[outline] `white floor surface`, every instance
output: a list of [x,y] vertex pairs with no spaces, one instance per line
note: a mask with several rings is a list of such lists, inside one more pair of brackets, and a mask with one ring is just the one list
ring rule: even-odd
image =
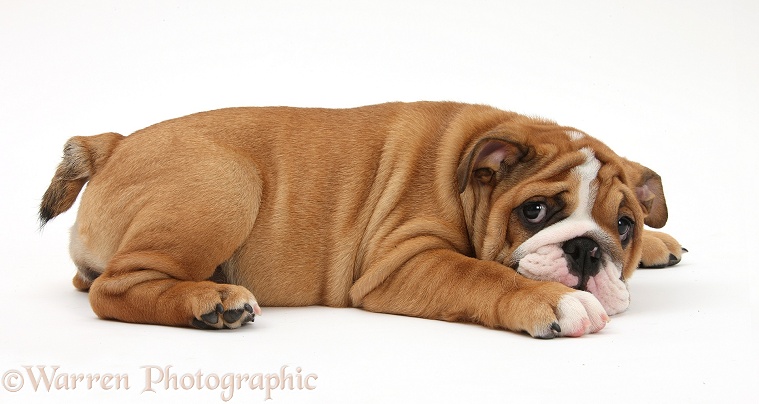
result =
[[[757,298],[758,248],[756,139],[759,122],[759,5],[750,1],[545,1],[304,1],[29,1],[0,1],[0,252],[3,258],[0,286],[0,403],[112,402],[439,403],[581,402],[586,403],[757,403]],[[526,336],[477,326],[321,307],[267,309],[253,324],[234,331],[211,332],[97,320],[85,296],[69,284],[75,270],[67,254],[67,233],[75,215],[69,211],[39,232],[35,210],[61,156],[61,148],[67,137],[113,131],[126,134],[156,122],[194,112],[228,106],[271,105],[338,107],[425,99],[479,103],[550,118],[581,129],[607,142],[615,150],[656,170],[663,177],[671,220],[665,228],[690,250],[678,267],[638,271],[630,281],[633,304],[598,334],[575,339],[534,340]],[[279,386],[268,390],[227,384],[236,377]],[[49,377],[49,390],[39,371]]]

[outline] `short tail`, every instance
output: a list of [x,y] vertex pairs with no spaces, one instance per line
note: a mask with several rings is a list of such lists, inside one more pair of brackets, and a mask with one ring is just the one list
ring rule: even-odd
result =
[[63,147],[63,159],[58,167],[49,187],[44,194],[39,211],[39,218],[41,226],[45,225],[48,221],[69,209],[74,203],[79,193],[87,181],[104,165],[117,145],[125,137],[116,133],[105,133],[100,135],[85,137],[79,136],[70,138]]

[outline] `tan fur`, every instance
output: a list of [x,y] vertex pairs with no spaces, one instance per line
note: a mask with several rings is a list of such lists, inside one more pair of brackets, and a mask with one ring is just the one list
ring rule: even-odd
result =
[[[99,317],[131,322],[198,326],[198,320],[211,327],[237,327],[259,311],[256,303],[266,306],[330,305],[448,320],[461,320],[546,336],[557,319],[557,305],[572,289],[558,283],[529,280],[513,271],[503,259],[531,234],[515,220],[511,210],[530,197],[549,188],[574,186],[566,171],[583,160],[579,148],[591,146],[606,165],[603,190],[615,189],[613,203],[597,213],[608,219],[611,233],[620,203],[639,220],[633,246],[624,252],[628,277],[642,254],[642,223],[647,214],[656,227],[667,221],[659,179],[644,175],[644,167],[631,164],[589,136],[570,143],[565,134],[573,129],[484,106],[449,103],[393,103],[345,110],[278,108],[239,108],[211,111],[163,122],[125,137],[114,134],[70,139],[71,150],[65,157],[42,201],[41,216],[44,222],[68,209],[85,182],[89,179],[72,233],[71,254],[79,270],[74,285],[89,292],[93,309]],[[207,281],[218,274],[229,284]],[[647,193],[633,191],[648,184]],[[653,197],[638,203],[639,195]]]
[[643,234],[641,242],[644,246],[640,261],[641,267],[652,268],[659,268],[677,264],[682,258],[682,254],[684,250],[678,241],[671,236],[665,233],[646,230]]

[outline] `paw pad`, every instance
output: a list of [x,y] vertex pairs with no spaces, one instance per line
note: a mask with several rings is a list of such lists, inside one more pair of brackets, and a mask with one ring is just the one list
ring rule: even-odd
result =
[[243,307],[238,309],[232,309],[224,310],[223,305],[219,302],[215,307],[213,311],[204,314],[197,318],[193,319],[192,326],[199,329],[237,328],[249,322],[253,322],[255,318],[256,312],[260,313],[260,309],[256,310],[251,304],[245,303]]

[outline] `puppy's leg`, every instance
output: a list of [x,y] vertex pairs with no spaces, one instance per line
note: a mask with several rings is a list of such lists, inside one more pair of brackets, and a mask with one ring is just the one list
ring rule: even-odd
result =
[[[118,191],[115,179],[105,183],[92,182],[84,197],[75,228],[87,251],[97,255],[109,243],[107,234],[120,234],[115,252],[108,260],[102,273],[92,281],[89,290],[91,307],[99,317],[129,322],[210,328],[236,328],[253,319],[260,309],[253,294],[242,286],[209,282],[218,266],[230,259],[251,234],[260,201],[261,187],[253,169],[222,161],[200,161],[180,171],[172,171],[173,178],[161,178],[161,188],[140,188],[141,199],[107,199]],[[168,175],[157,171],[154,175]]]
[[674,265],[680,262],[683,253],[687,251],[679,243],[676,239],[666,233],[644,230],[642,236],[642,251],[640,267],[645,268],[662,268]]
[[75,288],[83,292],[87,292],[92,284],[92,282],[99,274],[92,271],[87,268],[79,268],[75,276],[73,277],[72,282]]
[[90,301],[93,309],[99,317],[129,322],[182,326],[192,326],[205,329],[220,328],[235,328],[253,320],[255,314],[260,314],[260,309],[253,294],[239,285],[219,284],[201,279],[206,276],[210,277],[214,271],[202,266],[191,266],[164,252],[152,251],[122,253],[113,259],[104,273],[94,281],[90,289]]
[[608,317],[600,303],[589,293],[575,290],[555,282],[544,282],[532,280],[519,275],[512,269],[497,263],[470,258],[450,250],[429,250],[414,257],[363,298],[359,305],[368,310],[452,321],[464,320],[479,323],[489,327],[509,329],[515,331],[525,331],[537,338],[552,338],[556,336],[578,336],[599,331],[607,324]]

